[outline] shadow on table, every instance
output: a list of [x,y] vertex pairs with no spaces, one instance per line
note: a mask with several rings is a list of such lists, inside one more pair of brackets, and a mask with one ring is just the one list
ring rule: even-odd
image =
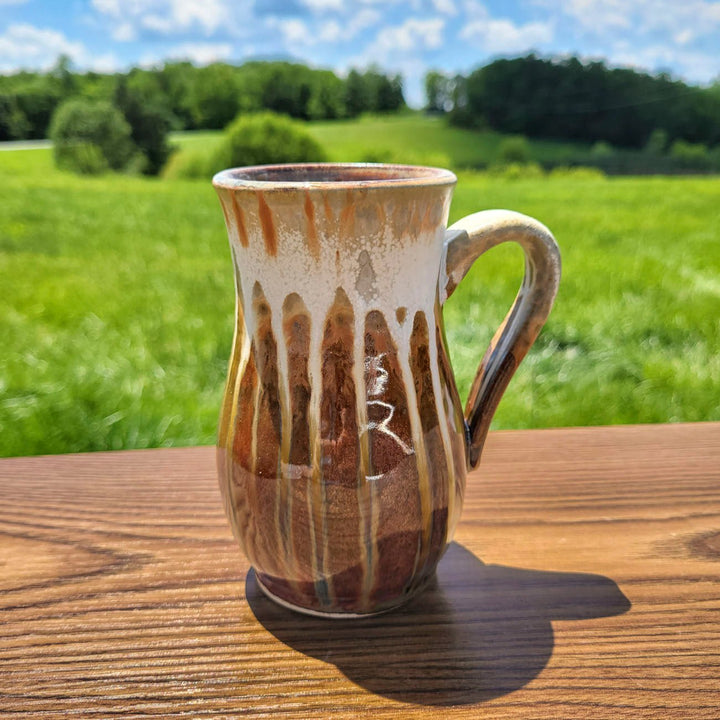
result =
[[334,664],[347,678],[374,693],[408,703],[443,706],[478,703],[516,691],[537,676],[547,664],[554,648],[552,621],[589,619],[624,614],[632,605],[613,580],[601,575],[539,571],[484,564],[463,546],[452,542],[437,571],[437,582],[405,607],[385,615],[359,620],[331,620],[300,615],[276,605],[263,595],[251,570],[246,582],[246,597],[258,621],[281,642],[304,654]]

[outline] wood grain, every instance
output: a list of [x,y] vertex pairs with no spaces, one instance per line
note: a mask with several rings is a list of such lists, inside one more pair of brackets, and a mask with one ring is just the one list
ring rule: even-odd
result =
[[16,718],[285,717],[680,718],[719,718],[720,709],[720,424],[704,424],[490,433],[480,470],[469,479],[465,508],[456,539],[440,565],[437,584],[403,611],[360,622],[334,622],[297,616],[264,600],[232,538],[220,504],[211,447],[1,460],[0,473],[0,716]]

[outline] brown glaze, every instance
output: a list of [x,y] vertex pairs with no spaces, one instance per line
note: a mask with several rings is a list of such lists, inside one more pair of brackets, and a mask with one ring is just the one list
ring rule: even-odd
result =
[[258,214],[262,229],[263,239],[264,237],[266,251],[269,256],[274,257],[277,253],[277,238],[275,230],[275,226],[272,213],[262,192],[258,190],[257,195],[257,200]]
[[320,434],[322,446],[322,466],[323,478],[326,484],[338,484],[347,487],[356,487],[358,480],[358,430],[356,420],[356,390],[353,379],[353,335],[354,311],[343,289],[338,288],[334,302],[328,314],[321,348],[322,366],[322,389]]
[[311,389],[308,373],[308,360],[310,349],[311,320],[307,308],[297,293],[291,293],[285,300],[283,307],[283,329],[288,358],[288,383],[290,391],[292,424],[288,463],[299,468],[310,466],[310,460],[309,408]]
[[450,434],[450,440],[452,461],[451,465],[456,474],[448,498],[448,541],[453,535],[454,529],[458,521],[464,498],[465,486],[465,472],[457,472],[458,467],[464,469],[467,464],[467,444],[466,439],[467,427],[461,408],[461,403],[452,373],[443,326],[440,319],[442,315],[439,306],[436,310],[435,336],[436,348],[442,392],[441,402],[446,417],[451,425]]
[[311,514],[307,501],[311,477],[310,410],[311,388],[308,368],[311,322],[307,308],[299,296],[293,293],[288,295],[283,304],[283,336],[288,358],[287,382],[290,398],[289,414],[291,418],[289,432],[287,426],[282,428],[281,455],[281,477],[288,477],[288,491],[289,561],[293,570],[293,580],[305,587],[314,583],[312,563],[308,558],[308,548],[312,547],[312,538],[310,530]]
[[348,191],[345,203],[340,215],[340,234],[347,237],[352,235],[354,231],[355,213],[355,202],[352,193]]
[[229,213],[228,206],[227,208],[228,199],[231,193],[225,189],[218,188],[217,192],[225,222],[226,226],[230,232],[234,225],[234,220],[231,220]]
[[327,192],[322,192],[322,199],[326,225],[331,225],[334,221],[334,215],[330,201],[329,196]]
[[367,414],[370,444],[370,460],[369,475],[381,476],[391,471],[407,456],[413,454],[413,443],[405,384],[398,358],[398,352],[382,312],[373,311],[367,314],[365,321],[365,380],[367,400]]
[[448,529],[448,494],[450,490],[450,484],[454,479],[454,474],[449,464],[452,460],[452,455],[447,455],[439,428],[440,419],[437,410],[437,401],[433,386],[430,358],[430,339],[428,323],[424,313],[417,312],[414,319],[413,330],[411,338],[411,366],[424,437],[424,441],[428,467],[432,469],[430,481],[432,516],[429,544],[426,555],[424,569],[435,566],[445,546]]
[[246,227],[245,215],[243,210],[238,203],[235,194],[231,194],[231,199],[234,216],[238,232],[239,241],[243,247],[248,247],[249,243],[249,240]]
[[315,218],[314,204],[309,193],[306,193],[306,196],[304,206],[304,210],[307,221],[307,242],[310,253],[316,258],[319,256],[320,249],[318,239]]
[[[377,529],[371,549],[374,572],[372,602],[379,603],[394,595],[400,594],[411,584],[417,569],[418,558],[423,552],[423,501],[421,496],[418,465],[412,436],[406,387],[397,350],[383,314],[374,310],[365,317],[365,385],[366,389],[369,451],[368,475],[374,479],[368,483],[367,493],[373,514],[377,517]],[[397,513],[397,507],[403,507],[403,513]]]
[[360,588],[348,586],[349,579],[344,579],[342,588],[334,589],[334,576],[345,572],[348,568],[360,563],[360,547],[357,536],[360,520],[355,491],[358,485],[359,447],[356,406],[356,388],[353,378],[354,310],[345,292],[339,287],[326,318],[321,348],[322,374],[319,435],[321,442],[320,476],[314,484],[315,493],[313,507],[322,536],[317,543],[318,565],[327,581],[326,594],[334,592],[345,598],[357,598]]
[[[280,461],[281,415],[277,360],[277,345],[272,329],[272,311],[264,295],[260,284],[256,282],[253,291],[253,310],[257,325],[254,341],[258,376],[258,385],[253,418],[254,448],[252,470],[255,482],[255,515],[262,547],[267,557],[272,558],[272,564],[276,574],[283,574],[282,565],[286,554],[285,547],[287,526],[284,513],[280,511],[280,505],[287,505],[287,484],[278,482]],[[275,527],[279,531],[275,533],[262,532],[266,527]]]

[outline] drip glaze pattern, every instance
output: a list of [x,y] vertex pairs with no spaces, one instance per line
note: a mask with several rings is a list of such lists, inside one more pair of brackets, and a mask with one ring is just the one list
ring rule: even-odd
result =
[[219,428],[217,458],[221,492],[232,529],[266,592],[287,605],[315,613],[364,614],[386,610],[404,601],[428,581],[453,534],[462,504],[467,465],[466,426],[445,347],[441,301],[446,291],[441,270],[450,198],[455,179],[450,172],[427,170],[425,177],[390,166],[296,166],[289,183],[286,167],[223,172],[214,179],[227,226],[235,271],[236,327]]

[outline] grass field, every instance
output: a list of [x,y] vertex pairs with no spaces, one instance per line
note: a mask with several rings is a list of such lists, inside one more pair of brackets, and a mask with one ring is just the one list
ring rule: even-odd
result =
[[[308,123],[308,130],[326,148],[331,161],[363,161],[382,162],[397,161],[410,163],[437,164],[457,169],[470,168],[492,164],[497,159],[498,149],[503,136],[493,131],[477,132],[447,126],[442,118],[425,116],[417,113],[379,117],[369,116],[354,120]],[[579,144],[532,140],[529,145],[535,162],[558,164],[588,150],[585,146]],[[216,145],[222,132],[204,131],[195,133],[176,133],[175,142],[181,149],[191,151],[206,151]]]
[[[221,212],[211,187],[204,181],[166,181],[117,176],[79,178],[54,170],[48,150],[0,152],[0,454],[7,455],[212,443],[231,340],[233,299],[232,272]],[[563,251],[564,275],[556,306],[544,333],[517,374],[498,410],[494,427],[505,428],[720,419],[720,179],[664,178],[583,179],[564,177],[514,181],[461,172],[452,210],[453,220],[478,209],[504,206],[538,217],[554,231]],[[513,299],[522,271],[521,251],[508,245],[492,251],[475,267],[446,307],[448,335],[461,393],[465,395],[480,355]],[[346,126],[318,125],[334,159],[341,159],[374,120]],[[461,152],[462,142],[446,138],[441,126],[433,129],[439,153]],[[403,132],[387,127],[387,136],[401,141]],[[212,143],[212,137],[198,137],[183,144]]]

